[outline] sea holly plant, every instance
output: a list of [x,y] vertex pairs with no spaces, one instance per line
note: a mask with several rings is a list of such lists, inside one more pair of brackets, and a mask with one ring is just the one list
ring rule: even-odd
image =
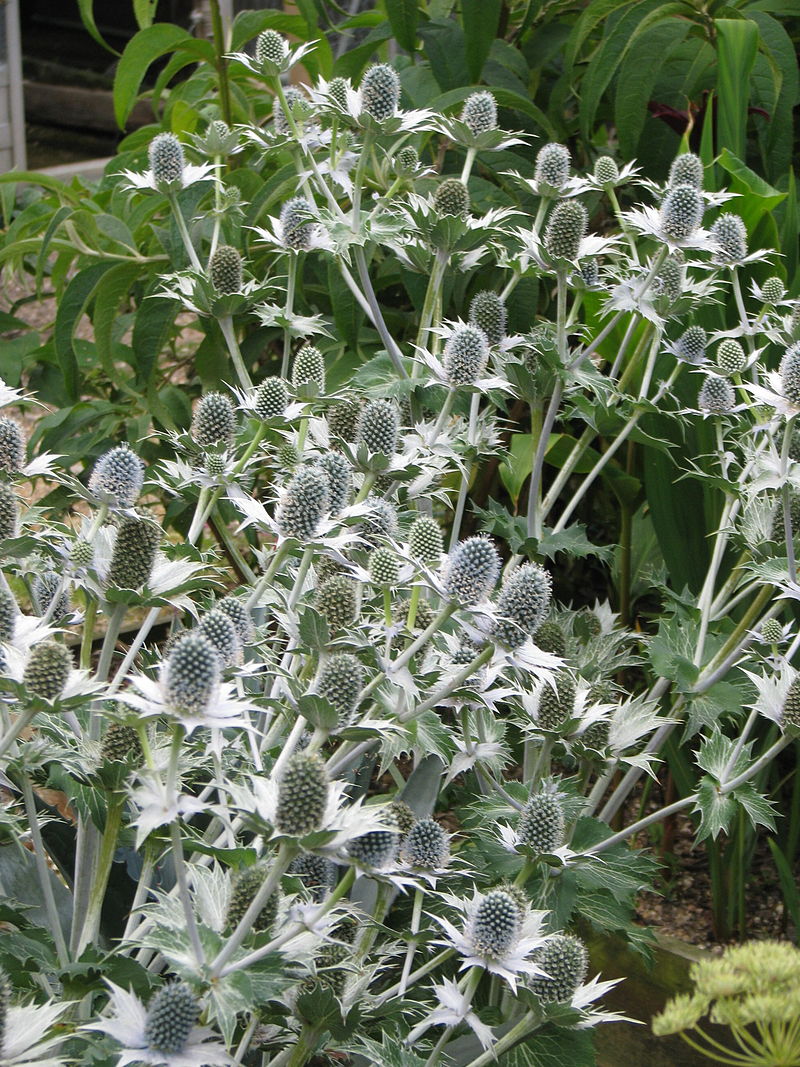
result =
[[[563,1064],[592,1064],[592,1029],[619,1016],[602,1005],[612,981],[597,975],[582,938],[588,926],[622,933],[645,953],[649,935],[632,921],[636,896],[657,874],[640,834],[681,810],[694,817],[699,840],[717,840],[739,824],[774,826],[768,774],[800,727],[791,603],[798,595],[795,522],[800,463],[795,426],[800,395],[796,313],[777,274],[755,285],[753,269],[779,270],[751,240],[733,192],[707,190],[704,161],[684,152],[662,186],[606,155],[589,174],[576,174],[568,147],[503,131],[494,96],[479,88],[451,113],[405,107],[398,71],[378,62],[355,85],[345,78],[286,87],[281,78],[308,56],[269,29],[245,53],[232,43],[216,73],[247,87],[255,111],[232,126],[215,103],[192,139],[161,129],[109,170],[92,202],[126,218],[125,282],[145,279],[147,295],[129,325],[165,347],[177,308],[206,333],[191,357],[205,387],[195,403],[109,447],[85,467],[29,449],[18,417],[34,398],[4,386],[0,441],[2,755],[8,841],[31,843],[31,895],[6,901],[1,1054],[11,1062],[71,1062],[177,1064],[240,1063],[293,1067],[316,1061],[483,1067],[518,1048],[560,1051]],[[682,472],[706,488],[714,523],[700,587],[670,585],[662,567],[633,575],[631,489],[638,494],[636,448],[669,456],[681,435],[702,443]],[[644,774],[657,780],[665,744],[682,729],[692,789],[639,818],[629,799]],[[592,541],[585,518],[592,499],[610,491],[621,501],[620,550]],[[577,593],[569,572],[608,576],[617,563],[619,603]],[[123,330],[103,335],[109,303],[94,333],[114,375],[127,348]],[[124,231],[106,223],[78,254],[103,259]],[[657,618],[634,620],[634,576],[658,602]],[[319,296],[318,264],[355,321]],[[22,1047],[15,1021],[26,1011],[41,1052]],[[495,175],[502,198],[488,202],[476,168]],[[28,265],[31,248],[10,236],[8,260]],[[497,173],[493,155],[518,148],[517,167]],[[488,503],[481,479],[501,466],[505,473]],[[46,479],[52,492],[32,504],[31,480]],[[55,244],[51,271],[65,269],[67,250]],[[715,328],[697,321],[711,304],[720,312]]]

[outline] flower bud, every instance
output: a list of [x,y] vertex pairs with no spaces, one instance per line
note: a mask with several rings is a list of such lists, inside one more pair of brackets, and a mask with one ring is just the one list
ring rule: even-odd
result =
[[689,184],[682,184],[671,187],[663,202],[661,210],[661,231],[668,238],[676,241],[690,238],[702,223],[704,204],[702,195],[698,188]]
[[582,941],[573,935],[559,933],[551,936],[542,948],[535,950],[531,958],[549,977],[535,976],[530,980],[530,989],[545,1003],[568,1003],[586,978],[589,960],[586,947]]
[[295,876],[301,881],[315,903],[322,903],[337,884],[337,874],[336,865],[329,859],[309,853],[303,852],[293,860],[288,870],[288,874]]
[[31,695],[50,701],[58,699],[62,694],[67,682],[73,663],[72,655],[64,645],[48,638],[36,644],[31,650],[23,673],[22,684]]
[[191,1033],[200,1013],[200,1006],[189,986],[183,982],[170,982],[162,987],[151,1000],[146,1016],[144,1036],[149,1050],[167,1055],[176,1055],[185,1051]]
[[555,793],[543,791],[532,795],[520,816],[517,827],[518,840],[535,854],[551,854],[564,844],[565,820],[561,803]]
[[730,412],[735,405],[735,391],[728,378],[708,373],[701,387],[698,397],[698,408],[714,414],[725,414]]
[[710,233],[717,245],[715,256],[718,261],[724,263],[734,263],[739,262],[747,256],[747,232],[743,221],[740,216],[730,213],[724,213],[711,226]]
[[53,570],[48,570],[34,578],[31,591],[32,602],[35,613],[40,617],[46,615],[54,598],[58,597],[56,605],[52,613],[52,618],[59,619],[69,612],[69,595],[62,587],[62,577]]
[[277,417],[283,414],[288,405],[289,399],[287,385],[282,377],[273,376],[265,379],[259,386],[256,392],[254,411],[256,417],[264,421]]
[[[226,926],[232,930],[236,928],[260,890],[269,873],[269,865],[265,863],[257,863],[238,872],[232,882],[231,893],[226,914]],[[278,905],[278,894],[273,892],[267,899],[252,924],[252,930],[258,933],[268,932],[272,927],[277,915]]]
[[361,92],[362,110],[377,121],[382,122],[394,116],[398,108],[400,93],[400,81],[395,69],[385,64],[373,64],[365,73],[361,82]]
[[351,722],[357,707],[359,695],[364,687],[365,672],[363,666],[356,657],[348,653],[338,653],[328,657],[320,668],[315,688],[317,694],[328,700],[338,713],[340,728]]
[[327,808],[329,789],[328,775],[323,761],[316,755],[295,752],[288,761],[278,786],[278,795],[275,819],[275,825],[280,833],[294,837],[301,837],[314,832],[320,828]]
[[0,482],[0,540],[16,536],[18,517],[18,500],[15,493],[4,483]]
[[318,348],[307,343],[298,352],[295,357],[292,374],[292,382],[296,389],[308,384],[316,386],[319,393],[324,393],[326,380],[324,357]]
[[771,305],[775,305],[784,299],[785,292],[785,288],[782,280],[776,275],[765,280],[761,288],[762,298],[765,304]]
[[347,96],[347,91],[349,87],[348,81],[341,77],[335,77],[328,83],[328,95],[333,102],[343,110],[347,110],[348,105]]
[[308,251],[311,247],[317,224],[313,218],[311,207],[305,197],[297,196],[285,202],[281,209],[279,220],[280,230],[283,242],[287,248],[297,251]]
[[122,519],[117,532],[106,582],[107,588],[138,590],[149,581],[161,541],[162,531],[158,525],[148,518],[143,518],[127,516]]
[[283,65],[289,54],[289,45],[285,38],[275,30],[267,29],[257,36],[255,54],[256,62],[262,66],[268,63],[278,67]]
[[705,356],[707,337],[706,331],[699,325],[689,326],[676,343],[676,352],[681,359],[694,364],[699,364]]
[[450,216],[466,218],[470,210],[470,199],[466,185],[457,178],[446,178],[437,186],[434,196],[434,211],[441,216]]
[[493,625],[493,637],[501,644],[512,650],[522,645],[529,636],[533,636],[544,620],[549,609],[552,590],[552,580],[550,574],[538,563],[529,563],[521,566],[513,572],[504,584],[497,603],[497,610],[500,617]]
[[196,408],[189,432],[194,442],[202,448],[220,445],[227,448],[232,443],[236,428],[236,415],[235,410],[229,398],[220,392],[210,392],[201,397]]
[[329,492],[330,512],[332,516],[338,515],[350,502],[352,486],[352,467],[350,463],[340,452],[328,452],[316,461],[316,466],[326,474],[329,480]]
[[216,610],[225,613],[233,623],[240,643],[246,646],[253,638],[253,624],[251,615],[245,600],[232,595],[228,595],[220,600],[216,605]]
[[475,325],[467,325],[455,329],[446,342],[443,355],[443,365],[451,385],[456,386],[474,384],[485,369],[489,354],[486,334]]
[[733,338],[726,338],[718,345],[716,356],[716,362],[719,369],[722,373],[729,376],[739,374],[746,368],[747,358],[741,344]]
[[321,583],[316,592],[315,599],[315,606],[317,610],[327,621],[332,631],[350,626],[356,620],[358,612],[356,582],[351,578],[345,575],[334,575]]
[[118,723],[111,723],[104,732],[101,744],[100,756],[102,761],[127,763],[132,767],[140,768],[144,762],[144,755],[137,730],[133,727]]
[[497,107],[495,99],[490,91],[479,91],[471,94],[465,102],[460,118],[474,136],[493,130],[497,128]]
[[172,648],[162,667],[162,685],[165,703],[177,713],[197,715],[205,712],[218,689],[221,670],[219,656],[208,638],[198,632],[191,632],[182,637]]
[[543,146],[538,152],[535,167],[535,180],[540,185],[549,186],[552,190],[560,189],[568,182],[571,159],[568,149],[563,145],[556,143],[550,143]]
[[548,255],[553,259],[576,261],[579,255],[580,243],[586,234],[588,225],[588,215],[584,206],[573,200],[566,200],[558,203],[551,214],[545,230],[544,243]]
[[419,154],[413,146],[405,146],[396,153],[394,160],[394,170],[397,175],[409,175],[415,172],[419,164]]
[[295,538],[304,543],[314,536],[329,508],[329,479],[323,470],[315,466],[301,467],[290,481],[276,516],[277,526],[281,536]]
[[548,681],[543,685],[540,692],[536,723],[539,729],[552,732],[557,732],[574,712],[576,692],[576,684],[572,675],[566,671],[560,671],[554,676],[555,688]]
[[519,935],[522,917],[518,903],[510,893],[503,890],[493,890],[482,897],[474,914],[469,932],[469,937],[477,952],[491,958],[503,957],[515,943]]
[[290,472],[294,470],[300,462],[302,457],[297,448],[291,441],[283,441],[277,446],[276,455],[278,469]]
[[241,656],[241,645],[235,624],[227,612],[215,608],[202,617],[197,627],[197,631],[207,638],[218,654],[223,668],[239,661]]
[[464,606],[470,606],[484,599],[490,594],[496,583],[500,573],[501,561],[498,553],[491,541],[482,536],[473,536],[459,543],[451,554],[445,568],[443,583],[446,596]]
[[401,846],[401,862],[414,869],[434,871],[446,865],[450,854],[450,848],[448,836],[441,826],[432,818],[425,818],[415,822],[406,835]]
[[369,563],[370,578],[375,585],[389,587],[395,585],[399,578],[400,564],[396,555],[389,547],[378,547],[370,554]]
[[507,314],[504,302],[498,295],[491,291],[485,290],[476,294],[471,301],[469,315],[470,323],[483,331],[490,345],[500,344],[506,335]]
[[556,621],[544,621],[533,635],[536,646],[543,651],[558,656],[563,657],[566,653],[566,636],[561,626]]
[[704,167],[700,158],[695,153],[684,153],[675,158],[670,168],[668,183],[670,187],[689,185],[699,190],[703,189],[704,173]]
[[121,507],[131,507],[137,500],[142,488],[144,477],[144,463],[127,445],[123,444],[112,449],[100,457],[96,463],[89,481],[89,489],[100,500]]
[[770,644],[778,644],[783,638],[783,628],[778,620],[774,619],[769,619],[761,625],[761,637],[764,642]]
[[0,416],[0,470],[13,474],[19,473],[24,464],[25,454],[25,442],[21,426],[14,420],[6,416]]
[[220,294],[234,294],[240,292],[243,284],[241,255],[235,247],[227,245],[219,245],[215,251],[209,263],[209,274],[213,288]]
[[443,535],[439,524],[432,518],[421,514],[414,521],[409,530],[409,553],[414,560],[423,563],[428,564],[438,561],[443,551]]
[[185,164],[185,160],[183,148],[177,137],[173,133],[165,132],[154,137],[149,146],[149,156],[150,168],[156,188],[163,192],[168,192],[182,187]]
[[610,156],[605,155],[600,157],[595,161],[594,172],[594,177],[597,182],[602,185],[613,185],[619,180],[619,172],[617,164]]
[[379,453],[391,457],[397,450],[399,427],[399,412],[396,404],[392,401],[378,400],[370,400],[364,405],[359,417],[356,441],[358,446],[363,445],[371,453]]

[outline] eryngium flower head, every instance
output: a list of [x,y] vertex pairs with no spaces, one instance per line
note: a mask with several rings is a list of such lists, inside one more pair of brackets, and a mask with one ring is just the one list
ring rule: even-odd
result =
[[470,198],[466,185],[457,178],[446,178],[438,186],[434,195],[434,210],[441,216],[467,217],[470,210]]
[[226,447],[231,443],[236,429],[236,412],[228,396],[218,392],[210,392],[201,397],[195,410],[190,429],[190,434],[194,442],[203,448],[220,444]]
[[392,456],[397,450],[399,427],[399,410],[394,402],[377,399],[368,401],[361,410],[359,418],[356,439],[357,445],[364,445],[369,452]]
[[726,338],[718,345],[716,356],[716,362],[720,371],[727,375],[733,375],[741,373],[747,365],[747,358],[741,344],[733,338]]
[[152,999],[149,1006],[145,1026],[145,1036],[149,1050],[170,1055],[181,1053],[185,1048],[200,1012],[200,1006],[189,986],[182,982],[170,982],[161,988]]
[[760,633],[763,641],[770,644],[776,644],[782,640],[783,636],[783,628],[777,619],[770,619],[762,624]]
[[148,518],[126,516],[121,521],[114,544],[106,582],[107,588],[138,590],[149,581],[161,541],[162,530],[156,523]]
[[473,135],[477,136],[482,133],[497,129],[497,107],[495,99],[491,92],[485,91],[478,91],[470,95],[465,102],[460,118]]
[[336,865],[329,859],[309,853],[301,853],[292,862],[288,870],[288,874],[295,876],[302,882],[314,902],[322,903],[335,886],[337,882],[337,874]]
[[254,411],[257,418],[265,421],[283,414],[288,404],[289,400],[287,385],[283,378],[276,376],[265,378],[259,386],[256,393]]
[[497,602],[497,610],[500,617],[493,625],[493,636],[500,644],[512,649],[521,646],[529,636],[533,636],[546,617],[551,600],[552,580],[549,572],[537,563],[527,563],[515,570],[504,584]]
[[668,186],[673,187],[687,185],[692,186],[699,190],[703,188],[704,172],[704,167],[701,159],[695,153],[685,153],[675,158],[669,170]]
[[552,854],[564,843],[565,823],[563,808],[556,794],[544,791],[532,795],[520,816],[517,827],[518,840],[536,854]]
[[58,595],[58,600],[51,614],[52,618],[59,619],[69,611],[69,596],[62,586],[61,576],[52,570],[48,570],[34,578],[31,590],[31,598],[35,613],[40,616],[45,616],[54,598]]
[[377,121],[381,122],[394,116],[398,108],[400,93],[400,81],[395,69],[385,64],[374,64],[366,71],[361,82],[361,95],[362,109]]
[[19,609],[16,600],[13,595],[9,590],[0,589],[0,642],[9,642],[12,638]]
[[16,421],[6,416],[0,416],[0,470],[13,474],[19,473],[24,463],[25,453],[25,443],[22,428]]
[[331,100],[346,111],[348,105],[347,98],[347,91],[349,87],[349,83],[345,78],[339,77],[334,77],[328,84],[328,94]]
[[536,646],[542,650],[551,654],[563,657],[566,652],[566,636],[561,626],[556,621],[544,621],[533,635]]
[[256,43],[255,55],[257,63],[261,65],[268,63],[280,67],[289,55],[289,45],[285,38],[275,30],[267,29],[258,36]]
[[788,733],[796,734],[800,733],[800,676],[792,682],[787,691],[781,711],[780,722],[783,729]]
[[276,454],[278,469],[290,471],[297,467],[300,461],[301,456],[296,446],[290,441],[283,441],[277,447]]
[[326,473],[317,466],[301,467],[290,481],[276,516],[277,526],[282,537],[291,537],[303,542],[313,537],[329,508],[329,491],[330,481]]
[[698,188],[689,184],[682,184],[671,187],[662,204],[661,211],[661,231],[667,238],[678,241],[690,238],[702,223],[704,204],[702,195]]
[[676,349],[679,356],[686,361],[696,364],[700,363],[705,355],[707,340],[706,331],[700,325],[694,325],[687,328],[676,343]]
[[306,251],[310,248],[316,224],[311,216],[311,209],[308,201],[302,196],[297,196],[285,202],[281,209],[279,219],[282,238],[284,243],[288,248],[298,251]]
[[370,497],[367,502],[370,506],[370,510],[364,517],[359,530],[362,536],[371,546],[375,546],[383,539],[393,537],[397,534],[398,528],[397,512],[393,504],[386,500],[374,497]]
[[15,493],[5,484],[0,481],[0,540],[16,536],[17,531],[18,509],[18,501]]
[[781,381],[781,393],[793,405],[800,407],[800,343],[796,343],[787,350],[782,359],[779,370]]
[[578,258],[580,244],[586,233],[588,225],[588,214],[585,207],[575,200],[566,200],[558,203],[551,214],[545,230],[544,243],[546,251],[551,258],[572,261]]
[[219,686],[221,669],[219,656],[208,638],[197,632],[191,632],[180,639],[172,648],[162,668],[162,681],[165,703],[177,712],[192,715],[202,714],[207,708]]
[[588,969],[588,953],[585,945],[580,939],[572,935],[559,933],[552,935],[541,949],[536,950],[532,957],[535,962],[549,977],[536,976],[531,979],[530,988],[544,1003],[562,1003],[570,1001],[576,991],[584,982]]
[[328,410],[327,417],[329,432],[332,436],[337,437],[346,442],[355,442],[358,431],[358,426],[362,408],[362,401],[354,399],[346,399],[334,405]]
[[730,213],[724,213],[711,225],[710,232],[718,247],[715,253],[716,258],[720,261],[726,263],[734,263],[743,260],[747,254],[747,232],[743,221],[740,216]]
[[141,767],[144,762],[144,756],[138,732],[134,727],[118,723],[111,723],[104,732],[101,744],[100,756],[102,760],[110,762],[123,762],[135,767]]
[[506,954],[518,938],[521,926],[522,917],[518,903],[510,893],[503,890],[493,890],[483,896],[474,914],[468,936],[478,954],[493,958],[499,958]]
[[231,665],[239,659],[241,646],[235,623],[228,613],[219,609],[215,608],[202,617],[197,628],[200,633],[208,639],[219,655],[223,667]]
[[535,179],[538,184],[548,186],[554,189],[560,189],[568,182],[571,161],[569,152],[565,145],[557,143],[548,143],[542,147],[537,155],[535,167]]
[[490,345],[498,345],[506,335],[507,314],[504,302],[496,293],[485,289],[475,295],[470,304],[469,317],[470,323],[478,327],[485,335]]
[[420,870],[437,870],[446,865],[450,854],[449,837],[442,827],[432,818],[424,818],[415,822],[403,840],[401,848],[401,859],[403,863],[412,868]]
[[371,579],[374,585],[390,587],[396,584],[398,580],[400,571],[400,562],[394,551],[387,547],[378,547],[371,554],[369,558],[369,570]]
[[100,457],[96,463],[89,481],[89,490],[101,500],[123,507],[131,507],[137,500],[142,488],[144,477],[144,462],[124,443],[112,449]]
[[364,866],[379,870],[391,866],[397,857],[400,841],[400,836],[398,832],[390,830],[373,830],[350,841],[347,847],[348,855],[358,863]]
[[177,137],[173,133],[166,132],[157,135],[151,142],[149,148],[149,161],[155,185],[160,191],[167,192],[181,187],[185,165],[185,158],[183,148]]
[[500,573],[501,563],[500,557],[492,542],[482,536],[473,536],[459,543],[451,554],[445,568],[444,579],[444,589],[448,599],[453,600],[464,606],[470,606],[484,599],[490,594],[496,583]]
[[320,584],[315,595],[315,608],[327,621],[332,630],[336,630],[349,626],[356,620],[358,611],[356,582],[347,575],[334,575]]
[[704,380],[698,395],[698,407],[702,410],[717,414],[724,414],[730,412],[735,405],[735,392],[733,386],[726,377],[710,374]]
[[605,155],[598,158],[595,163],[594,170],[594,177],[597,182],[602,185],[610,185],[615,184],[619,177],[619,172],[617,164],[610,156]]
[[665,260],[657,273],[653,282],[653,292],[658,295],[663,295],[669,305],[674,304],[681,296],[683,284],[683,268],[680,260],[673,256],[668,256]]
[[293,367],[292,378],[293,385],[297,388],[307,384],[314,384],[320,393],[324,392],[326,380],[324,358],[319,349],[306,343],[296,354]]
[[573,713],[575,705],[576,689],[576,684],[572,675],[566,671],[560,671],[555,677],[555,688],[549,683],[544,684],[541,690],[537,715],[537,725],[541,730],[557,731]]
[[328,657],[321,666],[316,683],[316,693],[328,700],[338,713],[340,727],[349,724],[357,708],[359,696],[364,686],[365,672],[363,666],[356,657],[348,653],[338,653]]
[[439,559],[443,551],[443,535],[439,524],[432,518],[421,514],[414,521],[409,530],[409,554],[416,561],[424,563],[432,563]]
[[761,288],[761,293],[764,303],[770,305],[774,305],[783,300],[785,293],[785,288],[782,280],[776,275],[765,280]]
[[63,693],[73,662],[71,653],[64,645],[53,640],[47,639],[33,646],[24,669],[22,681],[27,691],[34,696],[53,702]]
[[215,251],[209,262],[209,274],[213,288],[221,294],[232,294],[237,293],[241,290],[243,282],[242,275],[242,261],[240,253],[235,247],[227,245],[219,245]]
[[[232,883],[231,893],[226,914],[226,925],[231,929],[235,929],[241,920],[263,884],[269,872],[269,865],[265,863],[258,863],[238,872]],[[270,931],[276,917],[278,906],[278,895],[274,893],[269,896],[252,924],[252,929],[259,933]]]
[[486,367],[489,353],[486,333],[475,325],[467,325],[456,328],[447,340],[443,355],[443,364],[450,383],[455,386],[474,384]]
[[316,466],[325,473],[329,480],[329,503],[331,515],[336,516],[349,504],[352,486],[352,466],[345,456],[338,452],[328,452],[316,461]]
[[394,160],[394,169],[396,174],[401,175],[409,175],[415,172],[419,164],[419,156],[417,150],[412,146],[405,146],[396,153]]
[[592,288],[597,286],[599,281],[599,268],[597,258],[590,258],[584,260],[579,267],[581,277],[585,286]]
[[253,621],[245,600],[232,595],[228,595],[220,600],[216,605],[216,610],[225,613],[234,624],[239,641],[243,646],[253,639]]
[[318,755],[302,753],[294,753],[288,761],[278,786],[278,794],[275,818],[275,825],[280,833],[294,837],[302,837],[319,829],[326,811],[329,793],[329,782],[325,764]]
[[[293,119],[298,112],[301,117],[300,122],[311,111],[311,105],[308,99],[301,89],[296,86],[287,86],[284,93],[287,109]],[[289,117],[276,97],[273,106],[273,119],[275,131],[282,136],[288,136],[291,132]]]

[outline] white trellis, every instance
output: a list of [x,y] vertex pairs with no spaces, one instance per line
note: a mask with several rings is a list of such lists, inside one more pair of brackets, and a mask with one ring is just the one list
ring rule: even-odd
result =
[[19,23],[19,0],[0,0],[0,173],[13,169],[26,169],[25,123],[23,95],[21,49]]

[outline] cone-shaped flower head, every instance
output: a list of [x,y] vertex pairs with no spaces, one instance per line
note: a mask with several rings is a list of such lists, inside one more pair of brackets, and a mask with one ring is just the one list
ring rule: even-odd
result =
[[544,621],[534,633],[534,641],[538,648],[551,654],[564,657],[566,650],[566,636],[561,626],[556,621]]
[[513,945],[519,936],[522,920],[522,914],[518,903],[510,893],[504,890],[493,890],[483,896],[475,911],[468,935],[478,953],[491,958],[503,957]]
[[743,260],[747,254],[747,232],[743,221],[740,216],[730,213],[724,213],[711,226],[710,232],[718,247],[715,254],[717,259],[724,263],[734,263]]
[[122,507],[131,507],[137,500],[142,488],[144,477],[144,463],[127,445],[123,444],[112,449],[100,457],[96,463],[89,481],[89,490],[100,499]]
[[705,379],[698,394],[698,407],[702,410],[717,414],[724,414],[730,412],[735,405],[735,392],[733,386],[726,377],[710,374]]
[[338,452],[328,452],[317,460],[316,464],[327,476],[329,480],[329,498],[330,512],[332,516],[338,515],[350,502],[352,486],[352,466],[345,456]]
[[590,288],[597,286],[599,279],[599,269],[597,260],[594,258],[584,260],[579,267],[581,277],[585,285]]
[[329,859],[309,853],[301,853],[292,862],[288,870],[289,874],[299,878],[310,895],[312,900],[317,903],[322,903],[336,885],[337,879],[336,865]]
[[369,569],[371,580],[375,585],[389,587],[395,585],[398,581],[400,569],[400,562],[395,552],[390,547],[376,547],[369,557]]
[[36,615],[45,616],[54,598],[58,595],[58,601],[52,613],[53,619],[59,619],[69,611],[69,598],[67,592],[63,589],[61,576],[52,570],[48,570],[34,578],[31,591],[31,598]]
[[348,725],[357,708],[359,696],[364,686],[365,672],[363,666],[356,657],[348,653],[338,653],[328,657],[322,665],[319,672],[315,687],[318,694],[329,701],[339,714],[339,726]]
[[478,91],[470,95],[465,102],[461,114],[461,120],[468,128],[473,135],[477,136],[497,128],[497,107],[495,99],[490,91]]
[[396,536],[398,529],[397,512],[393,504],[386,500],[370,496],[367,501],[370,505],[370,511],[365,515],[360,528],[360,533],[370,545],[375,546],[384,539]]
[[317,466],[301,467],[290,481],[276,517],[278,528],[282,536],[295,538],[303,542],[309,540],[317,531],[320,523],[329,510],[329,491],[330,481],[326,473]]
[[482,536],[473,536],[459,543],[451,554],[445,568],[444,579],[444,587],[447,597],[464,606],[470,606],[486,598],[492,591],[499,576],[501,565],[500,557],[492,542]]
[[507,314],[504,302],[495,292],[484,290],[476,294],[471,301],[469,315],[470,323],[482,330],[490,345],[497,345],[506,337]]
[[443,534],[440,526],[432,517],[421,515],[414,520],[409,530],[409,553],[414,560],[423,563],[432,563],[439,559],[443,551]]
[[190,430],[190,434],[194,442],[202,448],[218,445],[226,447],[232,442],[236,427],[236,414],[232,403],[226,395],[218,392],[210,392],[201,397],[196,407]]
[[800,343],[796,343],[787,350],[780,364],[781,390],[784,397],[792,404],[800,407]]
[[782,280],[776,275],[765,280],[761,288],[762,298],[765,304],[774,305],[783,300],[785,293],[785,288]]
[[573,714],[575,705],[576,685],[573,677],[568,671],[559,671],[555,678],[555,688],[549,684],[543,685],[540,695],[537,718],[537,724],[542,730],[556,731],[564,724],[565,720]]
[[381,122],[394,116],[398,108],[400,93],[400,81],[396,71],[386,64],[375,64],[368,68],[361,82],[361,91],[362,109],[377,121]]
[[760,633],[763,641],[769,644],[776,644],[782,640],[783,636],[783,628],[777,619],[770,619],[762,624]]
[[674,256],[668,256],[665,260],[657,273],[653,283],[653,292],[664,296],[670,306],[676,302],[681,295],[683,287],[683,268],[681,262]]
[[519,818],[517,832],[518,839],[533,852],[539,854],[551,854],[564,844],[565,822],[563,808],[557,795],[551,792],[543,791],[532,795]]
[[161,541],[162,530],[155,522],[148,518],[125,516],[120,523],[115,541],[106,582],[108,588],[138,590],[149,581]]
[[284,441],[279,444],[277,448],[276,454],[278,469],[290,471],[297,467],[301,458],[299,451],[293,443],[289,441]]
[[705,355],[707,340],[706,331],[700,325],[692,325],[682,334],[676,344],[678,354],[686,361],[697,364],[701,362]]
[[535,179],[537,183],[548,186],[554,189],[561,189],[568,181],[571,161],[569,152],[565,145],[557,143],[550,143],[543,146],[538,152],[535,167]]
[[458,326],[447,340],[443,355],[443,364],[450,383],[454,386],[474,384],[486,367],[489,355],[487,337],[483,330],[474,325]]
[[602,185],[613,185],[619,178],[619,172],[617,164],[610,156],[605,155],[600,157],[595,161],[594,172],[594,177],[597,182]]
[[173,133],[165,132],[154,137],[149,146],[149,161],[155,185],[161,192],[168,192],[181,187],[185,166],[185,158],[183,148],[177,137]]
[[30,694],[53,702],[63,693],[73,662],[72,655],[64,645],[48,638],[33,646],[24,669],[22,682]]
[[562,1003],[570,1001],[576,991],[583,983],[587,975],[589,959],[586,947],[580,939],[572,935],[559,933],[552,935],[541,949],[536,950],[532,957],[535,962],[549,977],[536,976],[531,979],[530,988],[546,1003]]
[[419,164],[419,156],[417,150],[412,146],[405,146],[396,153],[394,160],[394,170],[397,175],[409,175],[415,172]]
[[664,199],[661,209],[661,230],[665,236],[675,241],[684,240],[692,236],[702,222],[704,207],[702,194],[696,186],[688,184],[672,186]]
[[280,833],[294,837],[302,837],[319,829],[324,817],[329,797],[329,781],[324,762],[316,755],[299,752],[292,755],[288,761],[278,786],[278,795],[275,819],[275,825]]
[[12,638],[17,618],[19,614],[19,609],[16,601],[12,593],[7,590],[0,589],[0,642],[9,642]]
[[145,1036],[150,1050],[169,1055],[175,1055],[183,1052],[200,1013],[200,1006],[190,987],[182,982],[171,982],[162,987],[151,1000],[147,1014],[145,1026]]
[[588,223],[588,215],[584,206],[575,200],[566,200],[558,203],[551,214],[545,230],[544,242],[547,253],[551,258],[572,261],[577,260],[581,241],[586,234]]
[[162,685],[166,704],[179,713],[191,715],[200,715],[207,709],[218,688],[220,680],[220,659],[213,645],[202,633],[191,632],[181,638],[172,648],[162,668]]
[[373,830],[350,841],[347,847],[347,851],[350,857],[363,866],[380,870],[392,865],[397,857],[400,841],[400,834],[395,830]]
[[0,540],[16,536],[18,517],[18,498],[11,488],[0,481]]
[[330,407],[327,416],[328,427],[331,435],[347,442],[354,442],[357,436],[360,417],[363,405],[360,401],[353,399],[346,399]]
[[497,603],[498,614],[503,617],[494,622],[493,633],[495,639],[504,646],[513,649],[523,644],[527,638],[535,633],[546,617],[550,604],[552,588],[552,580],[549,572],[537,563],[527,563],[515,570],[504,584]]
[[287,247],[296,251],[306,251],[310,249],[316,224],[312,218],[310,204],[304,196],[296,196],[285,202],[281,210],[279,220],[282,238],[284,243]]
[[259,65],[271,64],[280,67],[289,55],[289,46],[287,40],[275,30],[267,29],[257,36],[255,53],[256,61]]
[[0,470],[12,474],[19,473],[24,463],[25,455],[25,442],[21,426],[14,420],[6,416],[0,416]]
[[787,691],[781,711],[780,722],[785,731],[793,735],[800,733],[800,676],[792,682]]
[[[311,112],[311,104],[304,92],[298,86],[287,86],[284,92],[287,108],[290,115],[297,121],[298,115],[301,122]],[[275,131],[280,135],[286,137],[291,133],[291,126],[286,112],[276,97],[273,107],[273,118]]]
[[450,848],[448,835],[434,818],[424,818],[415,822],[403,840],[401,848],[401,860],[410,867],[421,870],[435,870],[445,866],[449,858]]
[[235,627],[240,644],[245,645],[252,640],[253,632],[253,621],[245,600],[235,596],[230,595],[221,599],[216,606],[216,610],[223,612],[230,618]]
[[467,217],[470,210],[470,199],[466,185],[457,178],[446,178],[438,185],[434,195],[434,210],[441,216]]
[[[264,883],[269,871],[269,865],[265,863],[259,863],[239,871],[233,881],[226,916],[226,925],[231,929],[235,929]],[[271,929],[277,915],[278,903],[278,895],[274,892],[267,899],[253,923],[252,929],[259,933],[266,932]]]
[[324,358],[319,349],[314,346],[306,344],[302,347],[295,356],[292,375],[292,382],[295,387],[301,387],[308,384],[314,384],[320,393],[324,393],[326,380]]
[[141,767],[144,762],[144,756],[138,732],[134,727],[118,723],[111,723],[105,730],[102,738],[100,755],[102,760],[110,762],[121,762],[126,763],[133,767]]
[[701,159],[695,153],[685,153],[678,156],[671,164],[668,181],[670,187],[689,185],[699,189],[703,189],[704,173],[704,167]]
[[334,77],[328,84],[328,94],[332,101],[343,109],[347,110],[347,91],[349,87],[349,83],[345,78],[339,77]]
[[397,450],[399,430],[399,410],[394,402],[377,399],[368,401],[362,409],[359,417],[356,441],[358,445],[364,445],[369,452],[392,456]]
[[741,373],[747,366],[747,358],[741,344],[733,338],[726,338],[718,345],[716,356],[716,362],[719,369],[722,373],[730,376]]
[[214,289],[221,294],[233,294],[241,291],[243,282],[242,273],[242,261],[240,253],[235,247],[227,245],[219,245],[210,259],[209,268],[209,275]]
[[222,666],[228,666],[236,662],[240,656],[241,646],[236,627],[233,620],[228,613],[222,610],[215,608],[202,617],[197,628],[199,633],[208,639],[219,655]]
[[283,378],[276,376],[271,376],[262,381],[257,390],[254,409],[256,417],[264,421],[282,415],[288,405],[289,399],[287,385]]
[[321,583],[315,593],[315,606],[317,610],[327,621],[332,630],[340,629],[348,626],[355,622],[358,613],[357,592],[356,582],[347,575],[334,575]]

